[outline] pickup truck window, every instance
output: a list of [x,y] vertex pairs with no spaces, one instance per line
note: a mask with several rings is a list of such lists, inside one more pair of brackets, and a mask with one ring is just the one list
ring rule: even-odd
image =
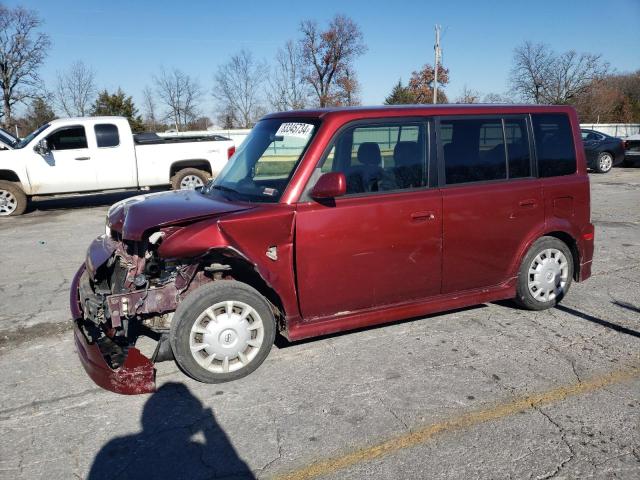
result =
[[97,145],[99,148],[110,147],[115,147],[119,145],[119,136],[117,126],[113,124],[95,124],[94,129],[97,141]]
[[51,150],[66,150],[87,148],[87,141],[84,126],[75,126],[65,127],[58,130],[48,136],[47,139],[48,145]]
[[279,201],[297,165],[317,130],[319,122],[295,118],[296,119],[268,119],[259,121],[221,172],[211,184],[202,191],[206,194],[210,194],[216,191],[240,200],[271,203]]

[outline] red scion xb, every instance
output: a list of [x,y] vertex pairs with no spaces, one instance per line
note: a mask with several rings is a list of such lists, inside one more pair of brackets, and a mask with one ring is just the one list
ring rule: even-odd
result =
[[[155,362],[174,359],[184,373],[202,382],[214,383],[239,379],[256,369],[267,357],[277,332],[292,341],[502,299],[511,299],[532,310],[550,309],[566,295],[572,282],[590,278],[595,231],[590,221],[590,189],[576,111],[566,106],[435,105],[429,106],[342,108],[275,113],[261,119],[218,177],[199,191],[172,191],[131,198],[113,205],[107,215],[106,232],[92,243],[70,289],[76,347],[88,375],[103,388],[126,394],[154,391]],[[149,360],[134,345],[141,334],[157,340],[157,348]]]

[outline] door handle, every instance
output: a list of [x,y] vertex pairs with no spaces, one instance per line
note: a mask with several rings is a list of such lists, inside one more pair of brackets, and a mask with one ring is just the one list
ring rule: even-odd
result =
[[79,161],[83,161],[88,160],[92,157],[86,156],[84,157],[76,157],[75,160]]
[[526,199],[528,200],[523,200],[519,202],[519,206],[523,208],[534,208],[537,206],[537,202],[533,199]]
[[436,219],[435,218],[435,216],[433,212],[415,212],[411,214],[411,219],[415,221],[430,220]]

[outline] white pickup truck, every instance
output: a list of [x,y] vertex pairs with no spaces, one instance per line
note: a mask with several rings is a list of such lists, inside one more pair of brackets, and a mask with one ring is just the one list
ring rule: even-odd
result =
[[236,148],[233,140],[217,135],[200,136],[160,137],[154,134],[132,134],[128,121],[123,117],[87,117],[54,120],[42,126],[23,139],[0,151],[0,216],[20,215],[25,211],[29,197],[35,196],[116,189],[137,189],[154,186],[170,185],[175,189],[197,188],[219,173]]

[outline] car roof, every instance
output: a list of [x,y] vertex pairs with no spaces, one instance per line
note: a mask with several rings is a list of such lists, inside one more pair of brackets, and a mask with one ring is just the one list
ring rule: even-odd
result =
[[263,117],[263,119],[300,117],[301,118],[316,118],[320,119],[337,116],[360,117],[374,117],[382,115],[398,116],[403,115],[449,115],[458,113],[462,115],[469,114],[488,114],[503,113],[507,114],[542,113],[576,112],[573,107],[564,105],[503,104],[439,104],[433,105],[421,104],[419,105],[398,105],[343,107],[334,107],[274,112]]

